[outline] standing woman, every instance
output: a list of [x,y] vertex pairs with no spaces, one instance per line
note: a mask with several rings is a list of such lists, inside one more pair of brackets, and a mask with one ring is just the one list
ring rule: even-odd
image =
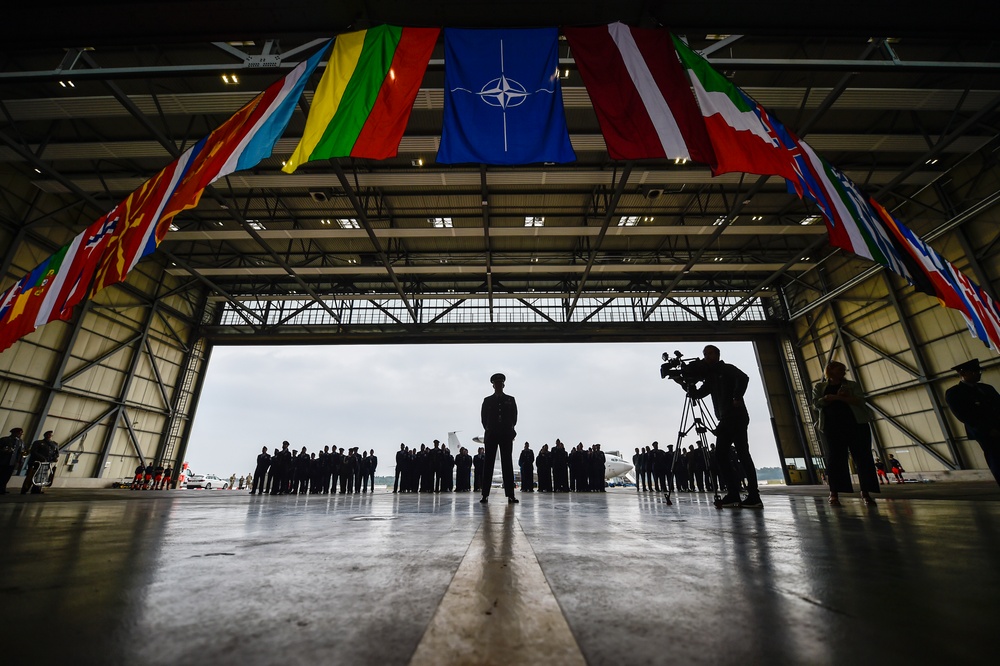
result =
[[845,379],[846,366],[839,362],[831,362],[826,369],[827,380],[816,383],[813,392],[813,405],[818,413],[818,428],[826,449],[827,476],[830,488],[829,504],[840,505],[839,492],[854,492],[848,464],[848,452],[853,459],[859,478],[862,500],[869,505],[875,505],[875,500],[869,494],[880,490],[871,449],[871,429],[869,424],[873,417],[865,402],[858,383]]

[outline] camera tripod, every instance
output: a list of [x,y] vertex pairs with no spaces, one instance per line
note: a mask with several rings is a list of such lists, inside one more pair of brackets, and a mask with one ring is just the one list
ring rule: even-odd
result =
[[[694,431],[699,445],[698,447],[704,459],[704,467],[708,474],[715,492],[714,499],[717,503],[721,499],[718,493],[718,481],[713,473],[709,454],[708,431],[714,434],[717,424],[713,415],[706,407],[703,399],[693,397],[686,391],[685,400],[668,479],[673,479],[678,458],[682,453],[682,443],[685,437]],[[665,494],[666,504],[672,505],[670,485],[668,484]]]

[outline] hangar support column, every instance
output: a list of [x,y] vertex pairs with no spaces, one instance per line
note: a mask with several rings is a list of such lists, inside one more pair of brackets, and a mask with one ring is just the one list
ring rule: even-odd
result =
[[[792,386],[787,375],[779,340],[773,336],[754,340],[754,347],[761,377],[764,385],[771,423],[782,464],[782,469],[786,484],[816,483],[816,476],[804,431],[802,421],[798,416],[795,404],[795,395],[801,390]],[[805,458],[806,478],[795,478],[789,471],[789,459]]]

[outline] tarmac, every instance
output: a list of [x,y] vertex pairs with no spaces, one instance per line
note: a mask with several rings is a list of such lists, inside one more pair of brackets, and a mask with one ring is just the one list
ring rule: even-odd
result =
[[886,486],[875,507],[864,507],[857,495],[841,495],[843,506],[830,507],[823,486],[763,487],[764,510],[713,508],[711,493],[677,493],[669,505],[662,494],[620,487],[605,493],[518,494],[521,503],[509,506],[497,489],[486,506],[473,493],[251,496],[245,491],[154,491],[49,489],[43,496],[0,496],[0,613],[5,664],[177,664],[186,662],[248,664],[712,664],[946,664],[989,660],[1000,591],[1000,490],[995,483],[923,483]]

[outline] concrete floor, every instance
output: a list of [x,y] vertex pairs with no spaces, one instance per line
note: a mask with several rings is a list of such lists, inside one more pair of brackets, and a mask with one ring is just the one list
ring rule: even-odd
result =
[[992,484],[937,484],[889,488],[876,508],[868,509],[846,494],[842,508],[828,507],[823,488],[765,488],[763,510],[715,510],[708,494],[680,495],[671,507],[658,495],[621,489],[602,494],[519,494],[522,503],[511,507],[495,494],[486,508],[472,494],[250,497],[245,492],[49,490],[44,496],[0,496],[0,623],[4,664],[166,664],[208,662],[251,664],[765,664],[954,664],[989,659],[983,645],[995,631],[1000,585],[1000,490]]

